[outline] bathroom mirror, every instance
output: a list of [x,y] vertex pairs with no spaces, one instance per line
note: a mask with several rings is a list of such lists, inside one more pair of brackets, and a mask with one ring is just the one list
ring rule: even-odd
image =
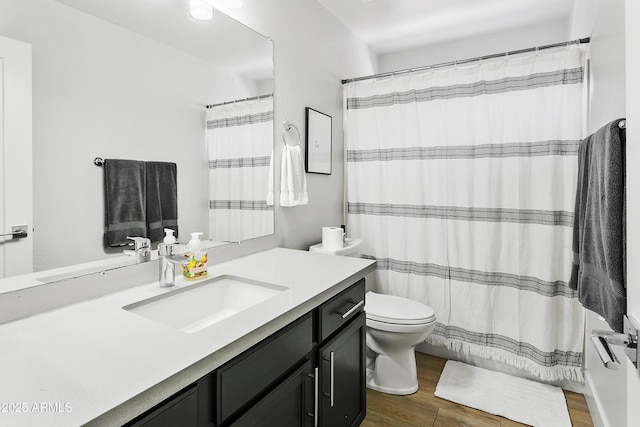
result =
[[[179,240],[186,241],[190,232],[201,231],[211,237],[211,160],[207,144],[208,113],[207,104],[239,105],[253,101],[232,102],[257,97],[273,104],[273,41],[216,10],[210,21],[198,21],[189,16],[189,0],[3,0],[0,4],[0,35],[32,44],[33,136],[34,272],[92,261],[118,259],[114,265],[129,265],[129,259],[122,259],[122,248],[112,250],[103,248],[104,206],[102,169],[92,163],[95,157],[173,162],[177,163]],[[261,206],[272,214],[252,233],[244,233],[240,238],[216,239],[213,245],[273,234],[273,208]],[[244,158],[263,157],[265,152],[271,153],[274,130],[271,106],[271,121],[261,127],[263,145],[258,154],[245,153]],[[222,223],[224,215],[215,216],[216,226],[223,228],[233,225]],[[268,165],[261,169],[263,183],[268,179]],[[225,215],[230,222],[235,215]],[[228,187],[239,184],[229,181]]]

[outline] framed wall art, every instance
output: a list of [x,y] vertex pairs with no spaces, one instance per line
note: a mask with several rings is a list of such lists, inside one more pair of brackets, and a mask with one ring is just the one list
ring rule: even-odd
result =
[[325,174],[330,175],[332,172],[332,117],[308,107],[306,109],[306,155],[305,160],[306,172],[310,173]]

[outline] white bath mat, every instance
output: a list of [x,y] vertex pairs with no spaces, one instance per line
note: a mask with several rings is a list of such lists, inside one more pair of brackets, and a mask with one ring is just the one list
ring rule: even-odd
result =
[[435,390],[435,395],[441,398],[478,409],[493,414],[505,417],[515,421],[533,426],[550,427],[572,427],[564,395],[560,388],[472,366],[456,361],[447,361],[444,369]]

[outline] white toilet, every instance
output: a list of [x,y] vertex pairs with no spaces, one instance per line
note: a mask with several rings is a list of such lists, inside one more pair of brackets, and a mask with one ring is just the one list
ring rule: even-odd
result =
[[436,321],[434,310],[423,304],[406,298],[370,292],[365,295],[365,303],[367,334],[366,339],[367,349],[367,387],[382,392],[400,395],[412,394],[418,390],[418,385],[415,355],[415,346],[425,340],[435,327]]
[[[418,390],[418,385],[415,355],[415,346],[425,340],[435,327],[436,321],[434,310],[419,302],[396,296],[367,292],[365,297],[367,360],[367,387],[385,393],[400,395],[412,394]],[[362,239],[347,239],[344,248],[334,250],[323,248],[321,243],[311,246],[309,251],[336,255],[359,256]]]

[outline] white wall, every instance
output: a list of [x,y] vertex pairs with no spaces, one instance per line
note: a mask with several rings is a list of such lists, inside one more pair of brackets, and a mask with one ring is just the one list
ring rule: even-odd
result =
[[532,26],[475,37],[471,39],[464,39],[391,54],[381,55],[379,59],[379,66],[380,72],[387,72],[412,68],[493,54],[498,54],[510,51],[566,41],[569,39],[568,24],[565,20],[558,20],[538,25]]
[[[590,114],[588,120],[587,133],[591,134],[614,119],[625,116],[625,19],[624,0],[576,0],[572,25],[572,37],[590,36],[591,70],[590,88],[591,92]],[[611,330],[594,312],[586,311],[585,361],[586,377],[589,386],[585,392],[595,426],[601,425],[614,427],[627,425],[626,410],[626,362],[617,370],[606,369],[600,360],[589,338],[592,329]],[[611,346],[621,361],[625,361],[626,357],[621,347]]]

